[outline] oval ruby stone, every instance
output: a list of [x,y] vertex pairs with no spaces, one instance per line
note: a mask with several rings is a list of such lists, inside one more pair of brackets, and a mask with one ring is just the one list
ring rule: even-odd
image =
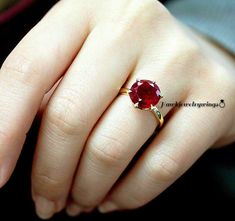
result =
[[138,108],[143,109],[150,109],[152,105],[153,106],[157,105],[157,104],[161,98],[160,94],[160,90],[156,83],[153,82],[148,80],[137,80],[132,86],[129,93],[130,98],[134,104],[136,104]]

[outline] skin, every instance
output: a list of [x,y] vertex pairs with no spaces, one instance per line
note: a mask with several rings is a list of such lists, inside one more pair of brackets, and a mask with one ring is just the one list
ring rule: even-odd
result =
[[[38,215],[44,219],[50,218],[65,207],[69,215],[74,216],[98,207],[101,212],[137,208],[144,205],[156,197],[179,177],[207,150],[212,147],[220,147],[235,140],[235,117],[234,113],[235,103],[235,69],[234,59],[223,50],[207,40],[183,26],[156,0],[64,0],[55,5],[41,21],[29,32],[8,57],[2,66],[0,73],[0,185],[4,185],[10,177],[20,153],[27,133],[37,113],[41,114],[42,118],[33,165],[32,178],[32,193]],[[124,176],[120,176],[138,151],[154,132],[157,122],[152,113],[135,109],[128,96],[118,96],[118,92],[123,85],[130,87],[137,78],[155,80],[160,87],[164,98],[160,101],[167,102],[208,102],[218,102],[223,98],[226,103],[226,108],[180,108],[164,107],[160,109],[164,116],[171,113],[163,128],[159,132],[137,161]]]

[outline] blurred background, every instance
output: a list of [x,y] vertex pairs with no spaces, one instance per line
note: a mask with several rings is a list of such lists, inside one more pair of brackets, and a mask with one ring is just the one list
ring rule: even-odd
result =
[[[91,214],[84,214],[77,218],[69,218],[63,212],[52,219],[55,221],[64,221],[76,219],[82,221],[91,220],[89,221],[98,220],[127,220],[131,221],[150,220],[164,220],[173,216],[176,219],[190,220],[197,217],[202,219],[205,215],[209,215],[211,219],[216,216],[222,215],[222,220],[235,220],[234,213],[235,207],[235,143],[228,147],[220,150],[210,150],[181,178],[167,190],[156,199],[144,207],[134,211],[120,212],[105,215],[101,215],[96,211]],[[12,177],[6,186],[0,190],[0,221],[23,220],[35,221],[39,220],[35,215],[33,203],[31,199],[30,186],[30,178],[32,159],[35,145],[35,141],[38,127],[37,123],[35,123],[28,135],[22,154],[15,171]],[[20,40],[42,17],[57,0],[42,0],[36,1],[23,11],[12,18],[7,22],[0,25],[0,65],[6,57]],[[0,0],[0,7],[8,7],[5,3],[15,2],[12,0]]]

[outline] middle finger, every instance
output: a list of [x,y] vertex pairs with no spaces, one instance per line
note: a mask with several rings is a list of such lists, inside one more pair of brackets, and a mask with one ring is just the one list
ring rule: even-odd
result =
[[[89,134],[96,122],[118,93],[120,87],[125,82],[128,75],[135,65],[138,48],[134,41],[130,44],[130,40],[127,33],[124,39],[121,28],[111,32],[109,29],[100,27],[93,30],[89,36],[79,54],[62,80],[51,99],[44,114],[40,130],[33,169],[32,178],[32,190],[38,213],[44,213],[46,208],[50,207],[50,214],[63,208],[66,201],[72,180],[82,149]],[[126,51],[127,43],[130,50]]]

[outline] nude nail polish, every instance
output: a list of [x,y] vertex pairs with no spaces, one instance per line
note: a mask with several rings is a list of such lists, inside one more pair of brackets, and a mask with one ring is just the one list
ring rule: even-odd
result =
[[118,210],[118,206],[114,203],[110,201],[107,201],[105,202],[98,207],[98,210],[102,213],[107,213],[112,212],[116,210]]
[[80,215],[82,212],[83,211],[82,208],[77,205],[78,204],[73,203],[69,205],[68,205],[66,209],[67,214],[72,217],[74,217]]
[[35,196],[36,212],[39,217],[39,218],[44,219],[49,219],[54,215],[56,208],[55,203],[51,201],[50,201],[43,197],[37,196],[36,198]]

